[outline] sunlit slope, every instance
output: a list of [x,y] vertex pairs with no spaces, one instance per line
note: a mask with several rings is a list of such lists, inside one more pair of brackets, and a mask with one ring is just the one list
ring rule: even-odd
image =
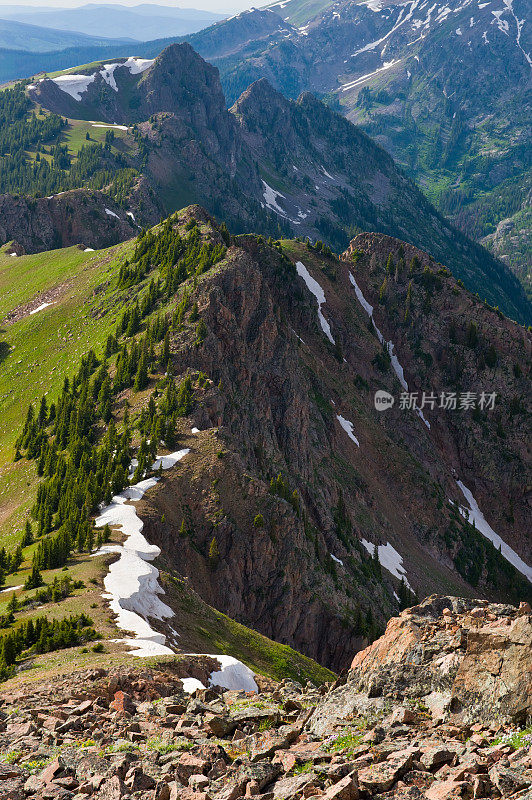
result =
[[14,258],[2,251],[0,258],[0,541],[7,545],[11,540],[18,518],[33,501],[34,465],[23,459],[15,464],[13,460],[15,441],[20,432],[28,404],[38,402],[43,395],[56,396],[66,376],[74,373],[82,354],[91,348],[99,349],[115,323],[124,299],[117,294],[112,281],[118,259],[134,246],[130,242],[97,253],[83,251],[76,247]]

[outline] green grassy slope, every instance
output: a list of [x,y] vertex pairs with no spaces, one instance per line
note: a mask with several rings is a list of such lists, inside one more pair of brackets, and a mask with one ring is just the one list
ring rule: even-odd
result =
[[267,7],[281,16],[295,27],[304,25],[333,4],[331,0],[288,0],[288,2],[273,3]]
[[[44,393],[50,401],[56,399],[66,376],[72,376],[79,366],[81,356],[92,347],[100,355],[107,338],[132,295],[132,288],[117,288],[118,266],[132,254],[135,243],[131,241],[103,251],[85,253],[76,248],[14,258],[4,252],[0,253],[0,355],[2,362],[0,373],[0,546],[12,552],[19,542],[30,509],[34,503],[39,482],[35,462],[23,458],[14,463],[14,443],[21,430],[28,403],[37,403]],[[286,676],[317,682],[331,679],[334,674],[286,646],[278,644],[232,620],[209,606],[185,587],[174,574],[167,572],[162,577],[179,617],[185,651],[230,653],[240,658],[257,672],[279,679]],[[30,681],[76,668],[99,665],[106,666],[133,660],[124,646],[116,641],[118,633],[102,593],[102,583],[111,557],[74,553],[65,567],[41,571],[46,585],[67,575],[81,583],[72,595],[60,601],[22,607],[16,615],[16,624],[43,614],[52,619],[72,614],[89,613],[104,643],[103,652],[92,651],[92,646],[70,648],[38,656],[17,682]],[[36,591],[20,589],[30,573],[32,557],[37,545],[33,544],[23,550],[24,561],[16,572],[7,576],[4,588],[13,587],[20,603],[33,597]],[[0,592],[0,616],[5,615],[12,592]],[[184,444],[191,432],[183,420],[178,435]],[[170,302],[158,306],[157,313],[170,310],[177,300],[174,295]],[[134,413],[147,396],[132,399]],[[29,311],[48,301],[50,306],[35,313]],[[120,542],[119,534],[113,534],[113,541]],[[147,279],[139,285],[143,292]],[[0,631],[0,636],[13,628]]]

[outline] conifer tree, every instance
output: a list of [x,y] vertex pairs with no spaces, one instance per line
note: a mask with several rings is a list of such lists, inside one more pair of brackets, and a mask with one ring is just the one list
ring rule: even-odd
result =
[[213,537],[210,544],[209,549],[209,562],[211,567],[214,568],[219,564],[220,555],[217,542],[216,537]]

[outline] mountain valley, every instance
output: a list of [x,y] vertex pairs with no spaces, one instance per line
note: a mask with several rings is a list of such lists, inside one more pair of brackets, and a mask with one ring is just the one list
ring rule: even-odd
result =
[[[52,69],[2,86],[0,93],[0,797],[6,800],[453,800],[529,800],[532,787],[532,560],[531,515],[532,311],[529,287],[528,26],[521,0],[462,1],[439,7],[417,0],[386,5],[380,0],[287,0],[227,18],[181,40],[118,46],[102,59],[99,47],[75,45],[72,54],[98,53]],[[196,11],[141,5],[123,13],[161,24],[158,14],[190,22]],[[107,7],[73,9],[89,28]]]

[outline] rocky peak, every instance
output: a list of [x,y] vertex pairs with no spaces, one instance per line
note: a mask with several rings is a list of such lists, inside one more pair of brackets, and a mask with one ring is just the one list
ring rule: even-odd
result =
[[185,116],[193,114],[196,107],[201,106],[205,114],[204,126],[215,125],[218,116],[225,113],[225,101],[217,69],[209,64],[186,43],[173,44],[163,50],[154,63],[141,77],[137,89],[142,101],[136,115],[137,119],[147,119],[151,114],[167,112]]
[[[22,247],[24,252],[36,252],[79,244],[94,249],[108,247],[135,235],[138,228],[132,217],[117,205],[109,196],[100,192],[78,189],[44,198],[15,197],[9,194],[0,195],[0,241],[5,243],[15,239]],[[157,206],[146,187],[139,185],[135,193],[146,209],[155,211]]]

